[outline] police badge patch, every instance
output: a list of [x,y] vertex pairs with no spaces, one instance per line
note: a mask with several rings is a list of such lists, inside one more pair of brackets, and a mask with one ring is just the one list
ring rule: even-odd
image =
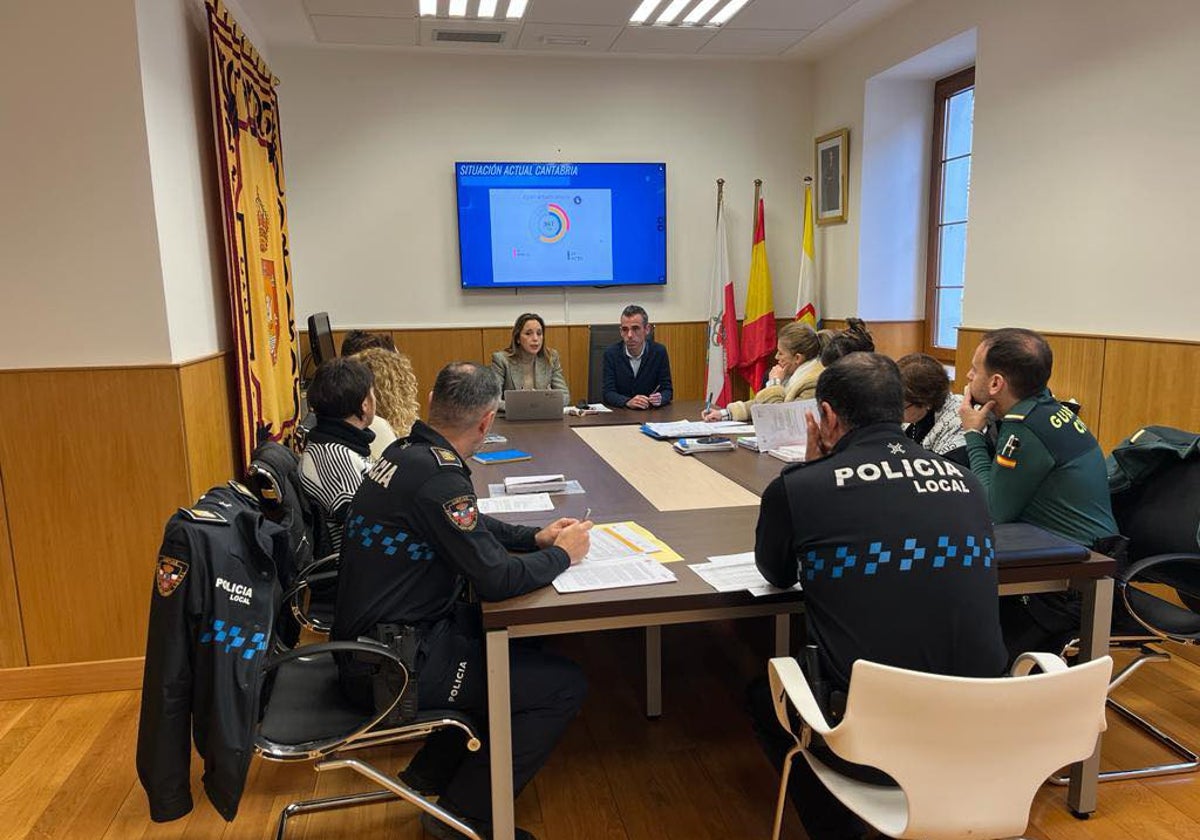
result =
[[158,564],[156,572],[156,589],[160,596],[169,597],[183,581],[187,574],[190,564],[181,560],[162,555],[158,558]]
[[441,447],[429,447],[434,456],[439,466],[457,466],[461,467],[462,463],[458,456],[452,451]]
[[443,508],[449,520],[459,529],[465,531],[470,531],[475,528],[477,517],[476,497],[472,495],[458,497],[443,504]]

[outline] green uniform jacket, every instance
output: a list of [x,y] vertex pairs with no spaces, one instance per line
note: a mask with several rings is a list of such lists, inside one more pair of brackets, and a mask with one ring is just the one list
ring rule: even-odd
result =
[[1097,442],[1084,423],[1045,390],[1018,403],[1000,421],[995,459],[990,455],[983,435],[971,433],[966,438],[971,468],[987,490],[990,511],[995,523],[1018,521],[1030,523],[1089,547],[1099,538],[1117,533],[1108,488],[1105,460]]

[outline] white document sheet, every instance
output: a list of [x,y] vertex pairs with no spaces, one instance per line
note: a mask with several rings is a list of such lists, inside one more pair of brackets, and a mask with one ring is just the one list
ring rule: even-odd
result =
[[711,422],[682,420],[670,422],[646,423],[644,427],[659,437],[666,438],[699,437],[714,435],[750,435],[756,432],[752,425],[735,421],[727,421]]
[[593,527],[590,533],[590,546],[588,554],[584,557],[584,562],[604,562],[636,556],[640,556],[657,550],[657,546],[647,542],[641,537],[626,527],[614,524]]
[[810,412],[816,412],[816,400],[800,400],[786,403],[752,405],[751,410],[759,451],[764,452],[783,446],[806,446],[807,438],[807,430],[805,415]]
[[479,511],[486,514],[509,513],[553,510],[553,503],[548,493],[530,493],[528,494],[503,495],[498,497],[477,499],[477,506]]
[[[568,480],[565,485],[564,489],[560,491],[555,491],[550,495],[571,494],[583,494],[585,491],[580,484],[578,480]],[[489,494],[492,498],[507,496],[504,483],[488,484]]]
[[647,556],[643,555],[601,562],[591,562],[587,560],[564,571],[553,582],[554,588],[560,593],[567,593],[650,585],[677,581],[675,574],[666,566]]
[[[756,597],[786,591],[771,584],[761,575],[756,566],[753,552],[745,552],[736,554],[709,557],[710,562],[690,565],[691,569],[718,592],[748,591]],[[791,588],[797,591],[801,589],[800,583]]]

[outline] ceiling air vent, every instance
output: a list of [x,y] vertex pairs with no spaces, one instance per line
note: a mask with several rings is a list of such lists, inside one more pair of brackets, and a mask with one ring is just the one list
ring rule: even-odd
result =
[[504,42],[506,32],[500,31],[460,31],[437,29],[434,34],[434,41],[440,43],[496,44],[500,44]]

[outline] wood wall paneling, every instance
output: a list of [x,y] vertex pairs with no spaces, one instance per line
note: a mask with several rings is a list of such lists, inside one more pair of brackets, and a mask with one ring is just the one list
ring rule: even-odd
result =
[[0,669],[27,665],[20,607],[6,509],[2,470],[0,470]]
[[587,399],[589,388],[590,355],[590,328],[585,325],[573,325],[568,328],[568,338],[566,344],[569,349],[569,364],[564,360],[564,369],[570,387],[572,403]]
[[1097,434],[1106,451],[1144,425],[1165,425],[1200,432],[1200,390],[1197,386],[1197,372],[1200,368],[1200,344],[1188,344],[1117,339],[1108,339],[1105,348],[1100,424]]
[[393,330],[392,335],[396,346],[410,357],[418,382],[422,418],[427,416],[428,395],[440,370],[446,363],[454,361],[485,361],[481,328],[420,329]]
[[[145,368],[21,371],[0,372],[0,452],[14,565],[20,597],[28,663],[34,665],[119,658],[142,655],[155,560],[165,520],[175,508],[190,501],[178,372],[173,367]],[[81,422],[46,426],[47,406],[82,406]]]
[[231,354],[223,353],[217,356],[179,367],[179,386],[181,398],[190,493],[193,500],[213,486],[233,478],[241,478],[243,473],[240,443],[235,437],[233,419],[239,410],[231,369]]
[[144,656],[130,658],[4,669],[0,669],[0,701],[137,689],[141,688],[144,671]]
[[675,400],[691,400],[704,399],[707,371],[707,322],[686,322],[682,323],[654,323],[654,339],[663,344],[669,354]]

